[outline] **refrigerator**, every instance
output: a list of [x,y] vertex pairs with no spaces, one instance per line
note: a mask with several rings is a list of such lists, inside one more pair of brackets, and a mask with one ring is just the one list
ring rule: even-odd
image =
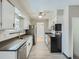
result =
[[29,30],[26,30],[26,34],[28,35],[32,35],[33,37],[33,45],[35,45],[35,37],[34,30],[35,26],[33,25],[29,25]]

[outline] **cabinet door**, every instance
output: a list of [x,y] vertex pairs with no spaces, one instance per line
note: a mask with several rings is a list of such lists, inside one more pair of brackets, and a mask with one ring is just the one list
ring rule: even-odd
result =
[[14,16],[15,8],[14,7],[9,0],[2,0],[2,29],[12,29],[14,26],[14,18],[15,20]]
[[19,24],[20,30],[23,30],[24,28],[24,19],[18,19],[20,20]]
[[25,17],[24,22],[24,29],[29,29],[30,21],[29,22],[29,17]]
[[18,56],[17,54],[18,59],[26,59],[26,44],[24,44],[18,51]]
[[29,37],[27,43],[26,41],[27,47],[27,58],[29,54],[33,43],[32,44],[33,40],[32,42],[32,37]]
[[26,44],[27,46],[27,57],[28,57],[30,50],[30,44],[29,39]]

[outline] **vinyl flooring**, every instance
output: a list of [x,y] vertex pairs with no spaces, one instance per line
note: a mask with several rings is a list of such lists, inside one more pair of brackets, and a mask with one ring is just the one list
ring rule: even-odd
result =
[[[35,46],[33,46],[33,47],[28,58],[29,59],[66,59],[64,55],[61,53],[50,53],[49,49],[47,47],[44,42],[45,41],[40,38],[37,39],[39,39]],[[41,39],[41,40],[40,41],[40,39]]]

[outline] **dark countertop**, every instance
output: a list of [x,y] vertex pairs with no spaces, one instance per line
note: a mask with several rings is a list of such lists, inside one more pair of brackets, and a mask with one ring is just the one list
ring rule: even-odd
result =
[[[33,36],[31,35],[24,35],[20,37],[24,39],[15,38],[11,39],[8,41],[2,42],[4,43],[0,43],[0,51],[17,51],[26,41],[27,43],[28,37]],[[25,38],[26,38],[26,39],[25,40]]]
[[58,32],[53,33],[49,32],[45,32],[45,34],[49,35],[51,37],[61,36],[62,34],[61,30],[60,32],[56,33]]
[[45,34],[53,34],[50,32],[45,32]]
[[46,32],[44,33],[51,37],[55,37],[55,34],[50,32]]

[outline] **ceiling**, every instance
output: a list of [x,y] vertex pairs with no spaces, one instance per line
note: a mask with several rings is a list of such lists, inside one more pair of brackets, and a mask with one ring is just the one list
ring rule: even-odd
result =
[[63,9],[65,6],[75,4],[79,4],[79,0],[10,0],[14,2],[15,5],[16,3],[17,7],[19,7],[20,10],[24,13],[29,15],[30,16],[38,16],[36,15],[40,13],[39,12],[46,10],[48,11],[52,11],[58,9]]
[[66,5],[73,4],[79,4],[79,0],[28,0],[31,7],[34,13],[37,13],[41,11],[46,10],[51,11],[57,9],[61,9],[65,7]]
[[28,1],[29,0],[11,0],[11,1],[15,6],[17,8],[24,14],[27,16],[27,15],[30,16],[32,15],[32,10],[30,5]]

